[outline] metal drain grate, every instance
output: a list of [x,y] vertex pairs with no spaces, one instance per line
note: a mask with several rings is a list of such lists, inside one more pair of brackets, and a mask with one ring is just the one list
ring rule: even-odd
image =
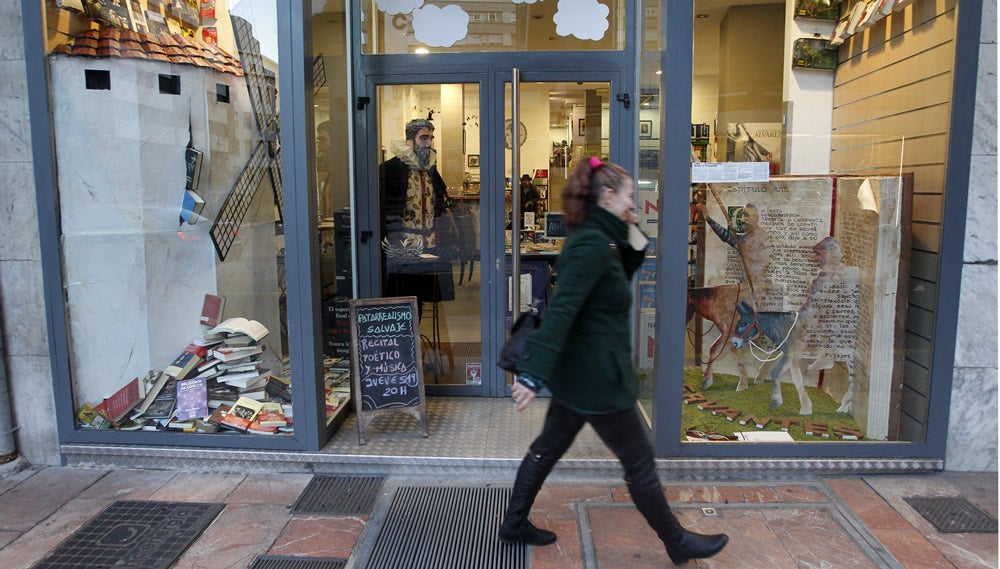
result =
[[310,558],[287,556],[260,556],[252,563],[248,569],[344,569],[346,565],[346,560],[337,558]]
[[401,487],[393,498],[387,517],[377,537],[371,557],[366,565],[367,569],[446,569],[465,568],[488,569],[524,569],[527,565],[527,547],[523,544],[504,543],[496,535],[512,489],[506,488]]
[[964,498],[958,497],[904,497],[906,502],[936,527],[941,533],[998,533],[998,520]]
[[370,515],[383,485],[384,478],[380,476],[363,476],[359,477],[315,475],[291,509],[291,514],[329,514],[352,515]]
[[35,565],[32,569],[92,569],[96,567],[140,567],[144,569],[165,569],[170,567],[222,510],[225,504],[139,501],[119,501],[113,503],[75,532]]

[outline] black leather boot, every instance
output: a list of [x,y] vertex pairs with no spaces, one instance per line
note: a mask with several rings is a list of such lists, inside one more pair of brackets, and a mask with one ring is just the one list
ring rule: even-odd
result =
[[499,536],[502,540],[522,542],[529,545],[538,546],[544,546],[554,543],[557,539],[556,533],[538,528],[525,518],[518,525],[511,527],[507,527],[507,520],[511,518],[505,518],[505,522],[501,526],[499,532]]
[[674,564],[682,564],[692,559],[708,558],[722,550],[728,542],[728,536],[724,534],[703,535],[687,531],[672,512],[666,500],[660,483],[651,464],[644,463],[634,470],[635,478],[625,477],[634,504],[660,538]]
[[683,530],[683,535],[674,543],[667,547],[669,557],[673,563],[678,565],[683,564],[692,559],[702,559],[711,557],[720,552],[727,544],[729,539],[726,534],[705,535]]
[[519,541],[530,545],[541,546],[548,545],[555,542],[557,538],[555,533],[537,528],[528,519],[528,514],[538,492],[551,469],[551,465],[547,465],[541,462],[539,457],[529,453],[525,457],[519,468],[505,515],[498,533],[500,538],[507,541]]

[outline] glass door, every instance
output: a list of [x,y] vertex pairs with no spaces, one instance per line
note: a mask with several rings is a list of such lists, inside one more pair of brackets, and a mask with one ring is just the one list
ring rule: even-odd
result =
[[[505,332],[509,330],[516,316],[532,307],[542,311],[557,286],[556,261],[567,232],[562,215],[562,191],[569,179],[573,166],[591,156],[609,159],[612,137],[612,116],[616,107],[612,103],[612,83],[611,79],[552,81],[552,74],[524,73],[514,69],[504,87],[504,176],[505,198],[504,214],[505,300]],[[507,373],[502,394],[508,393],[513,376]],[[513,287],[513,274],[519,274],[519,287]]]
[[488,388],[483,379],[482,334],[482,273],[480,265],[480,120],[480,83],[433,83],[377,86],[377,114],[375,140],[378,150],[377,185],[379,220],[378,245],[381,297],[413,296],[417,298],[425,386],[430,394],[478,395]]
[[[520,84],[522,99],[516,106],[513,102],[510,70],[485,76],[455,75],[456,82],[375,85],[374,127],[366,130],[372,149],[372,196],[358,204],[374,228],[369,237],[361,230],[361,265],[373,266],[370,293],[381,297],[415,296],[418,300],[425,386],[429,395],[505,396],[511,380],[494,364],[512,317],[509,283],[515,261],[520,263],[521,305],[544,304],[553,287],[555,262],[564,236],[560,193],[575,162],[592,155],[608,158],[612,147],[612,73],[552,78],[536,73]],[[512,259],[511,243],[519,243],[519,259]],[[513,155],[512,137],[517,136],[519,156]],[[512,126],[515,113],[519,121],[518,129]]]

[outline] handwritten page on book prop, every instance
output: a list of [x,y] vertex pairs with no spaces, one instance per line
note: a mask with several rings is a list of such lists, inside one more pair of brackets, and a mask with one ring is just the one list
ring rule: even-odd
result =
[[[833,232],[842,249],[845,264],[860,269],[860,292],[857,309],[857,326],[858,333],[854,358],[856,385],[851,411],[868,439],[883,440],[896,429],[892,426],[899,417],[891,410],[898,409],[902,396],[902,375],[905,364],[902,347],[905,342],[905,330],[894,323],[906,321],[908,305],[910,250],[908,221],[911,217],[913,185],[912,173],[902,176],[838,177],[836,188],[836,215]],[[832,389],[835,383],[824,380],[824,390]]]
[[416,296],[350,300],[352,374],[358,419],[359,444],[366,444],[365,431],[375,416],[394,413],[407,413],[419,420],[424,438],[428,436],[419,327]]

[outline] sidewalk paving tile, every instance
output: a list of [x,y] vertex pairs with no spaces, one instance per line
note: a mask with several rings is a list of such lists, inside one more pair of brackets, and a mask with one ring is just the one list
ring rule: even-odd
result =
[[862,479],[838,479],[828,481],[827,484],[850,509],[856,514],[859,519],[872,529],[910,529],[910,524]]
[[47,468],[38,471],[3,494],[0,500],[0,529],[7,530],[26,531],[50,516],[74,497],[105,475],[107,471],[81,468]]
[[171,569],[202,569],[206,567],[247,567],[256,556],[265,554],[276,537],[288,521],[288,511],[286,507],[268,504],[228,504],[219,516],[185,552]]
[[954,565],[947,561],[939,551],[919,532],[911,528],[882,528],[872,528],[873,534],[889,551],[895,559],[908,569],[957,569]]
[[349,557],[361,533],[367,525],[367,516],[310,515],[294,514],[269,550],[267,555],[345,558]]
[[176,472],[157,470],[114,469],[109,471],[102,477],[79,494],[79,498],[99,498],[113,500],[150,500],[151,496],[176,476]]
[[150,500],[163,501],[214,502],[223,502],[244,479],[245,475],[217,474],[200,474],[178,473],[151,496]]
[[224,499],[228,503],[264,503],[284,505],[290,508],[295,502],[314,476],[310,474],[293,474],[263,473],[248,476],[238,484],[234,490]]

